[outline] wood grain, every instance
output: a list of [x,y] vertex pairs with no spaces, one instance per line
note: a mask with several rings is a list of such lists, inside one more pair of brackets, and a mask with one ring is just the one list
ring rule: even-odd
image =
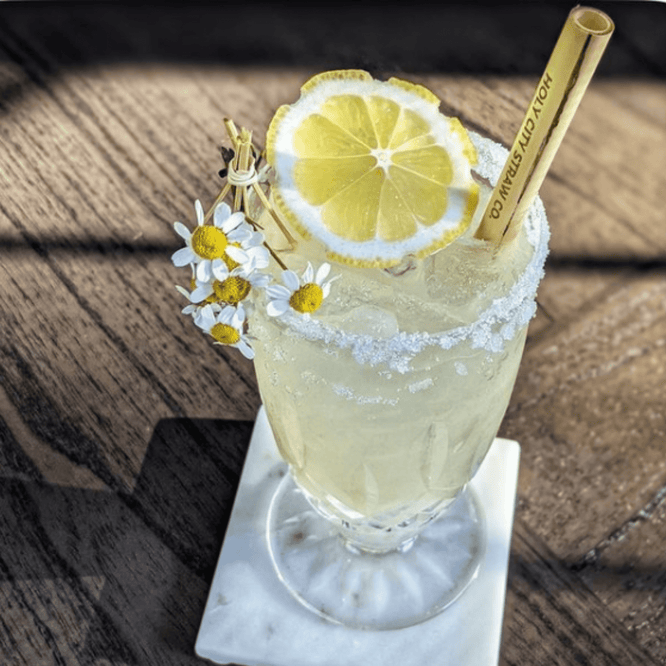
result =
[[[184,303],[173,284],[187,279],[169,260],[179,245],[172,222],[194,223],[194,199],[210,204],[221,187],[219,151],[225,115],[252,129],[259,143],[277,106],[294,100],[307,77],[326,67],[358,66],[423,82],[441,97],[443,112],[459,116],[470,128],[510,145],[567,7],[557,3],[526,5],[413,7],[411,37],[404,37],[405,14],[387,8],[369,39],[361,40],[362,27],[377,11],[349,8],[295,11],[264,5],[261,23],[255,6],[237,8],[237,31],[229,31],[227,9],[208,5],[153,7],[106,3],[99,6],[8,3],[0,6],[0,432],[0,663],[9,666],[176,666],[203,663],[193,655],[194,642],[260,398],[251,362],[213,345],[179,312]],[[605,65],[586,95],[541,192],[552,226],[552,250],[516,388],[500,435],[521,441],[522,458],[502,647],[501,664],[666,664],[664,544],[665,509],[666,239],[663,218],[666,83],[658,8],[600,2],[619,26]],[[519,17],[546,25],[539,38],[516,22]],[[449,39],[439,39],[442,25],[450,26]],[[243,29],[252,30],[253,40],[240,39]]]
[[569,663],[610,666],[617,664],[642,664],[649,665],[661,663],[638,645],[631,634],[602,602],[587,588],[581,585],[579,580],[519,518],[514,528],[510,566],[510,581],[503,633],[504,638],[500,663],[505,666],[529,663],[548,665]]

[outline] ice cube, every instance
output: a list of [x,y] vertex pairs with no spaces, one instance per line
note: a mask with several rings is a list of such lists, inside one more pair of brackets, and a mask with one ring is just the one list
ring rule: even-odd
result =
[[398,322],[394,314],[377,307],[367,305],[360,306],[350,311],[342,320],[342,328],[349,333],[371,336],[375,338],[388,338],[395,335],[399,332]]

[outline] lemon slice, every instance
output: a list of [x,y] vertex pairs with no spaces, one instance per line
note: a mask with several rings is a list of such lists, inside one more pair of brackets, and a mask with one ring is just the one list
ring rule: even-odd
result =
[[468,227],[478,201],[478,187],[471,177],[471,166],[476,163],[476,150],[458,119],[446,117],[438,111],[440,100],[425,87],[394,78],[384,82],[375,80],[366,72],[359,70],[341,70],[318,74],[303,85],[298,102],[278,108],[267,132],[267,159],[276,171],[277,179],[272,191],[275,204],[280,214],[306,238],[313,237],[323,244],[330,259],[354,265],[386,267],[398,264],[408,255],[425,256],[450,243]]

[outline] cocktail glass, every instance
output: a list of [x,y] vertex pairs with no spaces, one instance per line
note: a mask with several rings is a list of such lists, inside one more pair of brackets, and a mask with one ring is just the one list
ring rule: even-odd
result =
[[[388,270],[334,266],[341,278],[335,282],[327,305],[315,319],[296,315],[275,319],[258,306],[250,319],[256,349],[255,366],[262,399],[277,445],[289,468],[272,501],[266,532],[275,570],[295,598],[321,617],[356,628],[393,629],[416,624],[443,610],[459,596],[476,575],[485,547],[483,510],[467,485],[489,450],[507,408],[523,352],[528,322],[535,313],[535,297],[547,253],[548,227],[540,199],[535,200],[516,240],[495,254],[486,242],[472,238],[477,219],[463,237],[423,261],[406,260],[401,266]],[[477,211],[482,212],[491,189],[509,153],[498,144],[470,133],[479,153],[478,178],[486,181]],[[284,255],[286,263],[297,271],[311,259],[305,244]]]
[[[184,311],[219,344],[235,346],[255,364],[259,387],[276,443],[290,470],[272,499],[265,534],[277,574],[296,598],[319,616],[354,628],[395,629],[422,622],[454,602],[475,577],[486,545],[482,509],[467,485],[488,452],[509,403],[547,254],[548,226],[537,192],[613,31],[613,22],[601,11],[578,6],[571,11],[510,150],[470,132],[475,151],[457,120],[441,124],[436,95],[409,82],[389,79],[390,99],[375,95],[377,86],[365,87],[370,75],[359,70],[322,73],[305,83],[295,117],[286,107],[279,108],[268,131],[266,159],[280,171],[272,204],[263,188],[268,172],[256,173],[257,153],[245,128],[239,134],[230,118],[224,121],[234,148],[225,186],[207,215],[197,201],[197,227],[192,233],[180,222],[174,228],[187,244],[172,256],[175,266],[192,265],[193,290],[178,289],[190,302]],[[485,183],[475,219],[465,232],[477,193],[467,170],[478,151],[477,180]],[[328,255],[355,265],[335,265],[337,281],[324,308],[319,309],[329,290],[328,265],[311,267]],[[270,284],[268,254],[273,256],[274,277],[286,286]],[[273,237],[277,229],[290,248],[280,250]],[[233,212],[222,200],[234,188]],[[356,96],[360,88],[371,96],[361,105]],[[303,271],[303,285],[294,271]]]

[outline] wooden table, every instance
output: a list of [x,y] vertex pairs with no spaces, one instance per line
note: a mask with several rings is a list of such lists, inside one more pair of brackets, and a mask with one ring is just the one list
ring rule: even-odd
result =
[[[190,5],[1,3],[0,12],[0,660],[3,665],[165,666],[197,664],[193,646],[259,402],[252,364],[235,351],[215,347],[179,312],[184,302],[172,286],[184,276],[169,260],[179,245],[172,222],[194,220],[194,199],[211,204],[222,183],[217,175],[225,115],[254,130],[259,143],[277,106],[296,99],[300,83],[321,69],[356,66],[421,81],[442,97],[442,110],[494,139],[509,145],[571,4],[451,5],[366,10],[326,5],[317,11],[265,4],[232,8]],[[617,23],[616,34],[541,190],[552,225],[552,250],[517,385],[500,434],[521,441],[522,457],[501,657],[501,664],[666,664],[666,226],[664,222],[666,107],[663,4],[601,2]]]

